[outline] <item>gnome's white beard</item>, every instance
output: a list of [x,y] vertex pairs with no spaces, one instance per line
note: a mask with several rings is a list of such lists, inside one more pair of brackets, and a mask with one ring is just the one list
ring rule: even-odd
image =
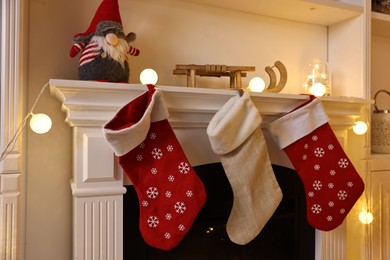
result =
[[118,40],[118,44],[114,46],[110,44],[109,45],[103,36],[93,36],[91,41],[95,41],[97,43],[98,47],[103,49],[103,51],[107,53],[111,58],[119,62],[124,69],[124,64],[127,58],[127,54],[129,49],[129,46],[125,39],[119,38]]

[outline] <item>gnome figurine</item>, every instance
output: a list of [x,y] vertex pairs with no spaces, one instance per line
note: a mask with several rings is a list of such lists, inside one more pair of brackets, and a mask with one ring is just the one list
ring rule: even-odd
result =
[[79,78],[82,80],[93,80],[111,82],[128,82],[130,72],[128,58],[130,56],[138,56],[140,51],[128,44],[136,39],[136,35],[132,32],[127,35],[124,34],[119,9],[118,0],[103,0],[98,9],[88,29],[83,33],[76,34],[73,38],[74,43],[70,51],[70,57],[75,57],[80,51],[79,68]]

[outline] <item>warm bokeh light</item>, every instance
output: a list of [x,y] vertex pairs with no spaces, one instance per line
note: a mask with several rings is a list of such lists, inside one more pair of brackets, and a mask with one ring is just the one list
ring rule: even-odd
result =
[[153,69],[147,68],[149,69],[144,69],[140,74],[140,79],[141,83],[145,85],[150,84],[151,84],[155,85],[157,83],[158,79],[158,74]]
[[265,83],[263,79],[259,77],[255,77],[250,80],[249,85],[247,89],[250,91],[255,92],[262,92],[265,88]]
[[354,133],[358,135],[362,135],[366,133],[368,129],[368,127],[366,123],[362,121],[357,121],[353,127],[353,129]]
[[361,223],[366,224],[371,224],[373,221],[373,217],[372,213],[367,211],[363,209],[360,213],[359,216],[359,221],[360,219]]
[[37,114],[33,114],[30,120],[30,127],[34,132],[38,134],[42,134],[46,133],[50,130],[52,125],[52,121],[50,117],[48,115],[41,113]]
[[309,90],[310,94],[311,94],[318,97],[323,96],[326,94],[326,88],[324,84],[320,83],[315,83],[314,85],[309,88]]

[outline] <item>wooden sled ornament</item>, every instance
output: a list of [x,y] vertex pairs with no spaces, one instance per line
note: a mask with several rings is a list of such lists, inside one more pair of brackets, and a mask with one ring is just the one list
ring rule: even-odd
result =
[[189,65],[176,65],[176,69],[173,72],[174,75],[187,75],[187,87],[196,87],[196,76],[219,77],[225,76],[230,77],[230,88],[237,89],[242,89],[242,83],[241,78],[247,75],[244,71],[255,71],[255,67],[251,66],[237,66],[215,65],[196,65],[193,64]]

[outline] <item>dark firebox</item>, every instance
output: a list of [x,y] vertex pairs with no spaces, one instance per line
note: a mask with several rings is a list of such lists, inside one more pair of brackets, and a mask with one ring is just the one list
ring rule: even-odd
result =
[[226,223],[229,216],[233,201],[233,193],[221,163],[216,163],[193,167],[205,185],[207,195],[207,202],[200,212],[191,229],[178,246],[170,251],[163,251],[148,246],[143,240],[138,228],[139,207],[136,193],[132,186],[127,186],[127,192],[124,197],[124,259],[150,260],[201,259],[251,260],[256,259],[263,260],[311,260],[315,258],[315,230],[306,221],[305,195],[302,183],[294,170],[288,168],[272,165],[280,187],[283,193],[283,200],[269,221],[257,237],[248,244],[243,246],[232,243],[229,239],[226,232]]

